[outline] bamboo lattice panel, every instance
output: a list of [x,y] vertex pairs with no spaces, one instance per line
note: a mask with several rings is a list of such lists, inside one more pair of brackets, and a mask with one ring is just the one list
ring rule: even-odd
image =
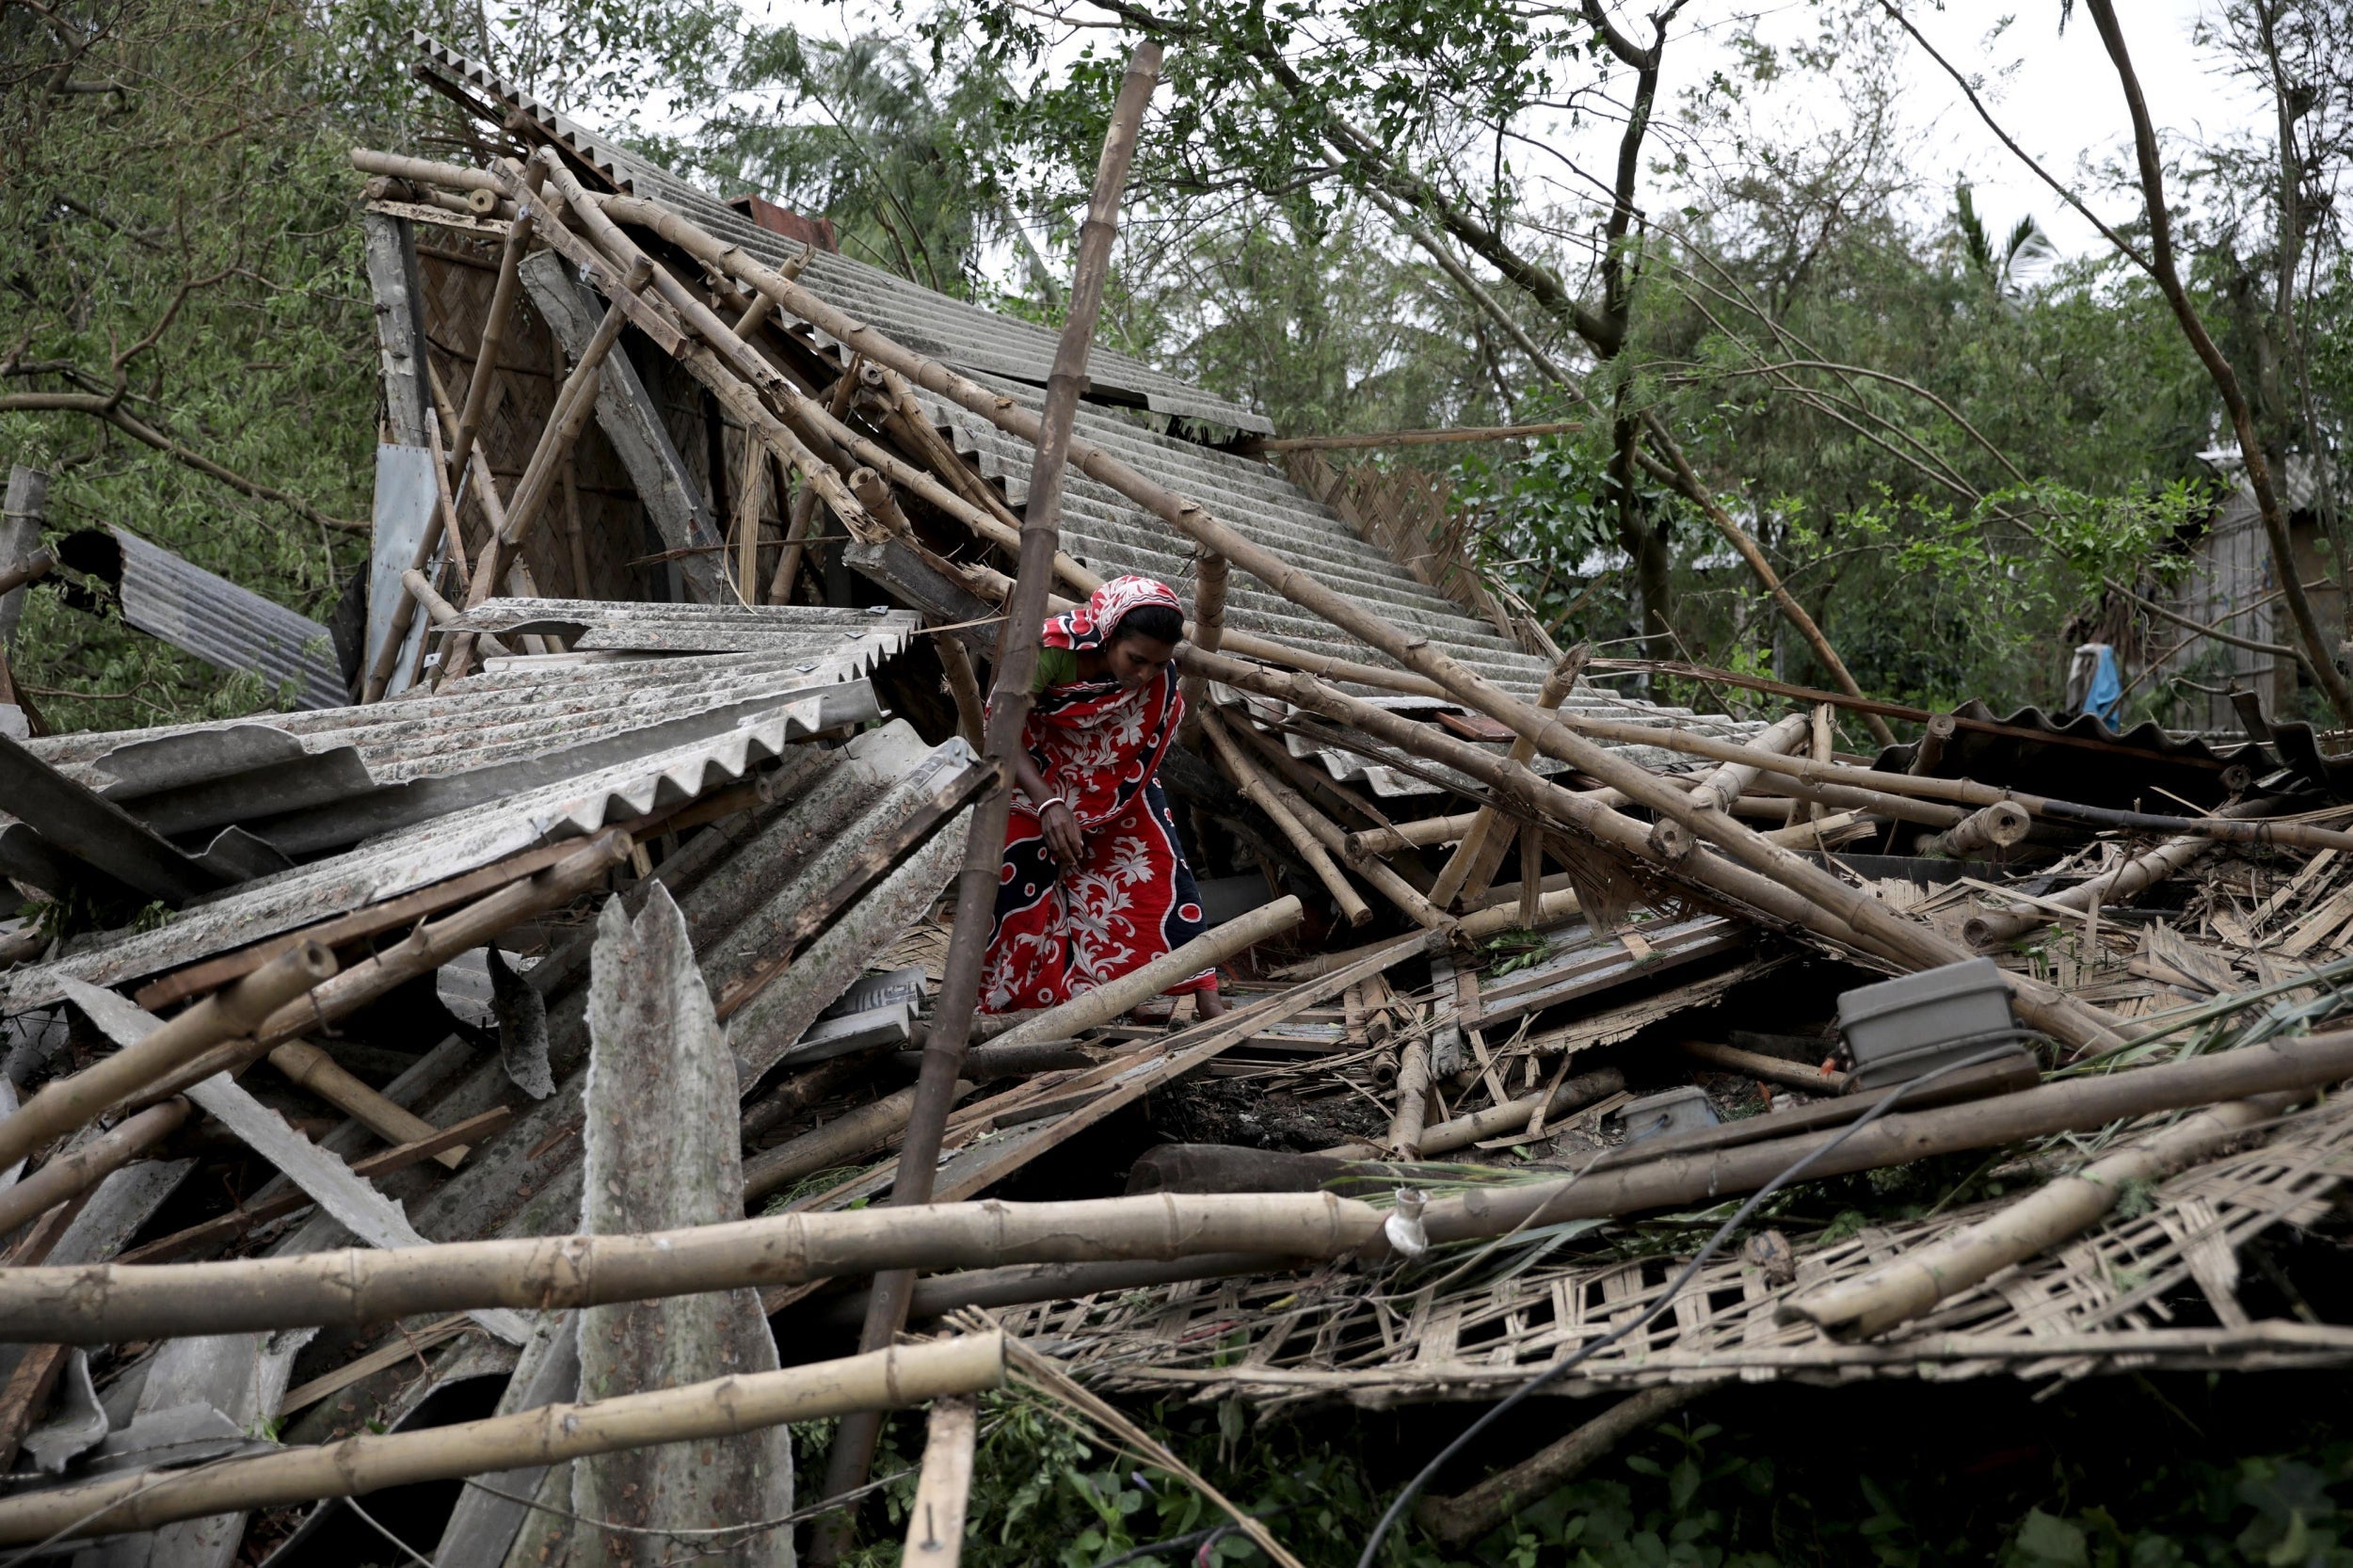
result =
[[[1776,1322],[1775,1307],[1795,1292],[1856,1274],[2001,1207],[1999,1201],[1936,1220],[1872,1229],[1800,1252],[1796,1283],[1777,1288],[1734,1253],[1710,1265],[1657,1322],[1595,1355],[1550,1391],[1564,1394],[1731,1377],[1834,1382],[1894,1374],[1951,1381],[1996,1371],[2066,1381],[2096,1371],[2167,1367],[2199,1369],[2353,1363],[2353,1328],[2249,1321],[2235,1297],[2236,1248],[2266,1227],[2314,1222],[2353,1163],[2353,1104],[2341,1101],[2291,1117],[2265,1144],[2199,1167],[2160,1185],[2147,1212],[2110,1221],[2064,1248],[2007,1272],[1894,1336],[1854,1346],[1830,1340],[1807,1324]],[[1105,1387],[1244,1397],[1264,1407],[1338,1398],[1369,1405],[1499,1396],[1576,1344],[1598,1337],[1652,1304],[1686,1260],[1655,1256],[1535,1268],[1490,1288],[1398,1289],[1393,1279],[1334,1267],[1301,1275],[1202,1282],[1018,1309],[1004,1316],[1008,1329],[1047,1342]],[[2194,1285],[2204,1309],[2183,1314],[2183,1286]]]

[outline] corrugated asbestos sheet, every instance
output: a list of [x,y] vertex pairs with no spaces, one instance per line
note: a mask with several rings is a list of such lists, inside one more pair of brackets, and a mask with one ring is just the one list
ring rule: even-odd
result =
[[[247,885],[181,915],[168,927],[71,960],[76,977],[111,985],[168,956],[172,966],[401,893],[552,840],[596,831],[610,817],[632,817],[728,782],[807,734],[879,716],[866,673],[908,644],[917,618],[910,614],[776,608],[743,612],[738,639],[775,635],[787,626],[807,633],[796,646],[756,651],[626,658],[566,656],[472,677],[446,696],[421,695],[375,706],[144,730],[69,735],[32,743],[43,760],[162,831],[201,840],[219,832],[249,834],[293,857],[375,836],[364,847]],[[571,605],[572,626],[600,610],[616,641],[634,612],[677,606]],[[4,994],[8,1012],[47,1000],[54,988],[21,974]],[[31,834],[26,824],[1,818],[0,834]],[[478,614],[501,614],[512,601],[491,601]]]
[[[800,280],[899,342],[963,370],[1004,376],[1043,386],[1058,345],[1056,331],[951,298],[849,257],[820,251],[812,257]],[[700,227],[775,265],[798,253],[801,247],[757,226],[717,199],[604,139],[509,85],[476,63],[414,32],[412,40],[430,70],[530,117],[544,132],[602,172],[616,187],[664,201],[689,215]],[[1091,396],[1138,405],[1152,412],[1257,434],[1272,433],[1265,417],[1187,384],[1115,350],[1097,345],[1089,359]]]
[[67,537],[57,551],[62,564],[107,583],[124,622],[226,671],[257,673],[274,695],[290,689],[296,705],[311,709],[340,707],[349,701],[328,628],[120,528],[84,530]]
[[[2183,800],[2209,809],[2230,796],[2222,776],[2233,767],[2243,767],[2258,779],[2284,767],[2297,781],[2342,799],[2353,798],[2353,758],[2323,758],[2311,726],[2302,723],[2275,725],[2269,747],[2250,744],[2218,750],[2201,739],[2178,739],[2148,722],[2120,735],[2088,713],[2061,721],[2030,705],[2000,718],[1981,701],[1974,699],[1951,711],[1964,723],[1945,746],[1934,774],[1943,777],[2001,778],[2014,789],[2101,807],[2167,813],[2178,810]],[[1905,744],[1884,749],[1874,765],[1895,771],[1909,771],[1918,747]],[[1998,732],[1971,728],[1971,722],[2001,727]],[[2180,798],[2168,804],[2160,791]]]

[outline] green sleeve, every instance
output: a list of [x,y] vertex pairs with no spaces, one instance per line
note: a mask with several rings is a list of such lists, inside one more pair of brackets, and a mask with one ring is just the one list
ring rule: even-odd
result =
[[1079,679],[1078,656],[1075,650],[1050,648],[1040,648],[1031,689],[1033,696],[1049,686],[1075,683]]

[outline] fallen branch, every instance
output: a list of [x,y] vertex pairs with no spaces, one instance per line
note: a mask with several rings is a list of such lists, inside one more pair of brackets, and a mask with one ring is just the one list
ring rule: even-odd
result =
[[1540,1500],[1609,1454],[1621,1442],[1717,1387],[1716,1382],[1665,1383],[1633,1394],[1527,1458],[1453,1496],[1428,1496],[1417,1505],[1417,1519],[1446,1546],[1460,1549],[1505,1522],[1517,1509]]

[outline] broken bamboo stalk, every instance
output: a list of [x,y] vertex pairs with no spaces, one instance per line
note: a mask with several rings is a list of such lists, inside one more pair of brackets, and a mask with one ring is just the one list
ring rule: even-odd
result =
[[[412,568],[402,573],[402,581],[413,601],[424,606],[433,625],[444,625],[458,618],[462,613],[439,593],[422,571]],[[506,657],[510,651],[501,640],[488,632],[472,633],[476,647],[494,656]]]
[[[1257,776],[1327,855],[1345,855],[1349,835],[1297,786],[1316,783],[1307,768],[1274,741],[1247,725],[1227,727],[1222,731],[1230,739],[1239,736],[1277,770],[1297,782],[1289,782],[1261,771]],[[1426,930],[1450,932],[1459,923],[1385,861],[1360,858],[1353,867],[1391,905]]]
[[95,1139],[52,1159],[39,1170],[0,1192],[0,1237],[7,1236],[41,1212],[89,1190],[104,1178],[178,1128],[186,1121],[190,1110],[186,1099],[176,1097],[134,1114]]
[[[748,1208],[776,1191],[815,1173],[846,1166],[904,1128],[917,1095],[912,1085],[835,1117],[808,1132],[744,1160],[744,1202]],[[972,1092],[973,1082],[958,1080],[957,1099]]]
[[46,578],[56,569],[56,558],[54,552],[45,549],[34,551],[0,572],[0,595],[4,595]]
[[[1489,841],[1510,832],[1505,819],[1491,807],[1479,810],[1431,889],[1431,903],[1441,909],[1449,907],[1466,891],[1473,899],[1486,890],[1504,846],[1497,840],[1494,856],[1487,856]],[[1548,674],[1536,700],[1540,710],[1556,712],[1571,691],[1590,652],[1589,645],[1579,644],[1561,659]],[[1515,737],[1509,753],[1511,760],[1524,765],[1535,759],[1535,744],[1526,737]],[[1483,865],[1485,875],[1478,874]]]
[[[1519,804],[1529,815],[1562,822],[1637,861],[1656,858],[1648,827],[1500,757],[1391,711],[1348,696],[1301,674],[1278,672],[1192,648],[1179,648],[1179,664],[1193,664],[1212,680],[1289,702],[1455,768]],[[1873,952],[1912,968],[1929,967],[1917,945],[1889,943],[1882,949],[1840,912],[1803,896],[1782,876],[1764,874],[1720,856],[1692,854],[1668,870],[1791,928],[1803,928],[1851,949]],[[2006,975],[2017,1010],[2027,1022],[2058,1037],[2121,1044],[2121,1038],[2105,1016],[2028,976]],[[1940,942],[1928,945],[1937,963],[1953,961],[1959,945]],[[1816,869],[1775,846],[1764,846],[1813,873]],[[1855,895],[1887,915],[1866,893]]]
[[225,1460],[177,1472],[142,1471],[0,1501],[0,1544],[148,1530],[174,1521],[369,1494],[386,1488],[477,1476],[657,1445],[707,1440],[867,1409],[884,1409],[1000,1387],[1005,1374],[1003,1336],[984,1333],[888,1349],[846,1358],[576,1403],[555,1404],[416,1432],[360,1434],[335,1443]]
[[[2055,921],[2064,909],[2085,914],[2099,906],[2129,903],[2150,888],[2172,876],[2214,850],[2219,841],[2210,837],[2186,835],[2174,838],[2147,853],[2128,859],[2105,873],[2032,904],[2013,904],[2009,908],[1971,917],[1962,926],[1963,940],[1977,948],[1996,947]],[[2224,810],[2252,813],[2265,808],[2277,809],[2281,802],[2265,800],[2227,807]]]
[[[1225,617],[1230,577],[1230,565],[1224,556],[1211,552],[1195,552],[1194,612],[1189,633],[1194,645],[1215,653],[1221,646],[1225,635]],[[1180,690],[1188,709],[1206,712],[1206,684],[1196,677],[1187,677],[1180,680]]]
[[[1763,769],[1756,765],[1727,761],[1709,772],[1693,790],[1689,797],[1695,808],[1730,812],[1738,799],[1755,784]],[[1784,716],[1749,743],[1759,749],[1785,756],[1809,741],[1812,728],[1809,715],[1801,712]]]
[[907,1529],[901,1568],[959,1568],[977,1442],[977,1404],[968,1395],[936,1399],[930,1412],[917,1488],[907,1509]]
[[1351,1251],[1377,1230],[1382,1217],[1368,1206],[1325,1194],[1157,1195],[1040,1204],[988,1202],[795,1213],[638,1235],[597,1234],[458,1242],[388,1250],[354,1249],[275,1257],[154,1266],[73,1266],[0,1271],[0,1340],[68,1344],[376,1322],[416,1315],[501,1305],[536,1310],[639,1301],[890,1270],[994,1267],[1010,1263],[1178,1257],[1200,1252],[1246,1251],[1321,1258]]
[[450,445],[450,465],[463,472],[482,424],[510,322],[517,312],[517,297],[520,292],[520,264],[529,246],[541,205],[539,199],[545,170],[535,164],[522,172],[524,194],[518,198],[516,214],[503,244],[494,290],[465,398]]
[[[797,487],[789,506],[781,555],[766,594],[766,603],[788,604],[806,549],[806,540],[820,499],[817,489],[806,483]],[[837,422],[845,414],[856,391],[856,374],[864,360],[854,354],[832,390],[824,408]]]
[[1225,771],[1247,800],[1263,811],[1332,896],[1351,926],[1361,927],[1371,920],[1373,911],[1354,888],[1324,845],[1292,811],[1284,795],[1249,757],[1245,756],[1227,731],[1220,715],[1205,707],[1198,712],[1198,721]]
[[[604,254],[615,275],[627,274],[642,263],[650,269],[651,287],[702,344],[681,355],[680,360],[808,485],[852,533],[866,536],[874,526],[834,467],[818,455],[794,426],[815,433],[823,429],[822,410],[756,349],[743,340],[664,266],[654,263],[607,215],[601,200],[589,195],[552,149],[544,148],[536,154],[571,212],[577,214],[591,244]],[[634,291],[623,288],[612,302],[645,309]],[[770,412],[762,397],[774,399],[784,413],[782,421]]]
[[760,514],[765,498],[768,457],[763,447],[747,434],[744,445],[744,464],[735,508],[736,561],[735,586],[740,601],[748,607],[761,602],[757,581]]
[[1394,1087],[1395,1104],[1387,1133],[1387,1144],[1397,1158],[1411,1161],[1421,1158],[1432,1080],[1428,1040],[1419,1034],[1409,1040],[1399,1054],[1398,1074]]
[[[1424,1128],[1417,1145],[1421,1158],[1430,1158],[1525,1130],[1533,1124],[1540,1109],[1546,1122],[1625,1089],[1625,1074],[1617,1068],[1604,1068],[1562,1080],[1551,1088]],[[1386,1152],[1372,1144],[1350,1143],[1317,1151],[1322,1155],[1353,1160],[1377,1160]]]
[[1435,847],[1458,842],[1490,808],[1483,807],[1469,812],[1433,817],[1353,832],[1348,836],[1347,853],[1353,863],[1359,856],[1385,857],[1411,849]]
[[2151,1184],[2209,1157],[2256,1125],[2285,1112],[2295,1096],[2281,1094],[2209,1106],[2174,1125],[2136,1141],[2043,1186],[1986,1218],[1909,1251],[1862,1274],[1785,1302],[1776,1314],[1784,1322],[1802,1320],[1842,1338],[1866,1337],[1897,1326],[2007,1269],[2078,1235],[2114,1208],[2133,1184]]
[[633,840],[628,830],[614,827],[593,837],[561,861],[414,929],[408,936],[274,1011],[252,1031],[253,1038],[215,1046],[140,1095],[140,1104],[181,1091],[217,1071],[236,1071],[289,1039],[317,1032],[400,984],[437,968],[472,948],[482,946],[517,923],[567,903],[599,884],[612,868],[627,859]]
[[[1808,1168],[1812,1180],[2001,1144],[2163,1112],[2312,1088],[2353,1074],[2353,1031],[2273,1041],[2187,1060],[2047,1083],[1982,1100],[1913,1112],[1895,1112],[1849,1135]],[[1433,1242],[1499,1234],[1519,1226],[1678,1207],[1755,1190],[1838,1135],[1822,1131],[1586,1173],[1573,1178],[1433,1197],[1424,1214],[1424,1228]]]
[[2029,813],[2016,803],[2005,801],[1981,808],[1949,829],[1923,840],[1915,852],[1923,856],[1963,859],[1996,849],[2006,849],[2025,840],[2033,824]]
[[[293,1039],[271,1049],[266,1060],[290,1080],[312,1092],[394,1146],[434,1137],[440,1130],[422,1117],[399,1106],[337,1064],[327,1051],[306,1040]],[[432,1157],[446,1168],[455,1169],[465,1160],[468,1149],[461,1145],[443,1150]]]
[[336,975],[338,967],[332,953],[315,942],[304,942],[180,1013],[136,1045],[118,1050],[78,1073],[51,1081],[12,1114],[0,1121],[0,1169],[27,1157],[52,1139],[71,1131],[205,1055],[217,1042],[247,1033],[271,1016]]
[[[630,320],[627,307],[617,299],[610,304],[561,386],[538,440],[507,504],[507,517],[484,546],[467,605],[471,610],[493,596],[508,563],[519,557],[557,480],[557,471],[593,412],[601,380],[601,365]],[[651,264],[640,256],[626,271],[619,287],[630,296],[641,294],[651,279]]]
[[1134,1007],[1161,994],[1168,988],[1228,960],[1245,949],[1292,928],[1305,917],[1300,899],[1288,895],[1229,920],[1133,970],[1056,1006],[1015,1016],[1012,1024],[995,1036],[991,1048],[1000,1051],[1071,1037],[1109,1023]]
[[984,742],[985,715],[977,678],[968,651],[954,632],[933,632],[931,639],[942,665],[945,681],[958,716],[958,732],[977,751]]
[[1849,1074],[1714,1042],[1683,1041],[1680,1048],[1684,1053],[1718,1070],[1745,1076],[1816,1095],[1835,1096],[1844,1093],[1850,1079]]

